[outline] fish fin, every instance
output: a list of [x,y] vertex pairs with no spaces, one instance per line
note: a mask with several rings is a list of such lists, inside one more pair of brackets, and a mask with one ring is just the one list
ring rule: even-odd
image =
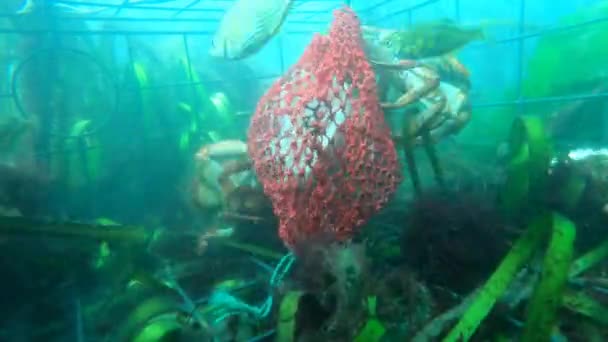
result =
[[[275,9],[261,12],[265,15],[260,15],[256,21],[255,29],[248,38],[251,41],[257,44],[250,47],[256,50],[261,48],[263,46],[271,39],[280,32],[280,30],[290,9],[296,6],[294,1],[290,0],[285,0],[284,8],[279,6]],[[256,39],[261,36],[265,36],[268,38],[264,40]],[[270,32],[266,32],[269,30],[270,28]]]
[[244,36],[242,36],[242,50],[244,55],[248,56],[254,54],[264,46],[267,40],[268,39],[260,39],[268,34],[266,32],[268,24],[268,20],[272,19],[272,13],[267,13],[273,11],[266,11],[260,10],[260,14],[256,13],[249,14],[255,17],[252,30],[244,30],[240,33]]
[[283,0],[285,1],[282,7],[278,6],[274,11],[269,11],[268,14],[269,18],[267,19],[270,20],[277,21],[273,23],[274,27],[271,33],[271,37],[278,33],[290,11],[297,7],[303,3],[296,4],[294,0]]
[[[237,59],[246,58],[260,51],[278,31],[282,25],[288,11],[294,0],[262,0],[258,1],[252,1],[245,4],[236,11],[230,19],[237,24],[231,23],[234,27],[229,28],[234,35],[238,36],[235,43],[238,46],[234,47],[239,50]],[[243,19],[238,17],[243,15],[247,17]],[[242,23],[237,22],[244,19],[246,22]],[[236,4],[243,4],[241,1]]]
[[260,21],[257,21],[254,29],[246,34],[244,41],[244,48],[247,49],[253,49],[257,50],[258,46],[256,45],[263,45],[265,42],[260,41],[259,37],[264,35],[264,23]]
[[247,51],[247,55],[253,54],[261,49],[267,42],[271,36],[270,34],[266,39],[262,39],[261,37],[267,36],[266,29],[266,23],[260,20],[255,22],[255,27],[252,31],[248,32],[244,39],[243,50]]

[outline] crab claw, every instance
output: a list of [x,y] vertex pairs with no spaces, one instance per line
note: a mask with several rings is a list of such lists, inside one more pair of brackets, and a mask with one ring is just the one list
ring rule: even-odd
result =
[[448,64],[451,68],[459,73],[465,77],[468,78],[470,77],[470,73],[468,69],[456,58],[453,56],[447,56],[445,59]]
[[381,107],[384,109],[391,109],[402,108],[415,102],[431,95],[436,90],[440,83],[439,76],[430,68],[422,66],[408,72],[422,82],[414,84],[401,96],[393,103],[381,103]]

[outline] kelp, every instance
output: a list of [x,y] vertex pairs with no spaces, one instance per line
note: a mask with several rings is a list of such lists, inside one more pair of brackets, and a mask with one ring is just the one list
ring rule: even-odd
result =
[[32,219],[21,217],[12,217],[0,216],[0,234],[14,236],[53,237],[64,238],[91,239],[105,241],[110,241],[125,242],[137,244],[145,244],[149,242],[152,234],[142,226],[130,226],[116,225],[111,226],[76,222],[63,222]]
[[[498,299],[503,295],[521,267],[528,261],[541,246],[545,238],[551,233],[548,248],[546,252],[540,281],[535,288],[527,312],[527,317],[523,335],[523,341],[548,341],[557,320],[557,311],[562,303],[562,293],[569,275],[574,249],[574,241],[576,229],[573,223],[558,213],[547,211],[539,201],[535,201],[546,185],[547,173],[552,152],[551,144],[545,133],[542,122],[539,118],[526,116],[517,119],[513,124],[509,140],[511,157],[509,162],[507,179],[500,197],[501,203],[510,215],[520,216],[524,209],[542,212],[531,220],[526,231],[515,243],[510,251],[489,279],[480,290],[473,302],[453,329],[448,334],[443,341],[468,341],[491,310]],[[597,251],[593,256],[582,260],[597,260]]]
[[300,291],[289,291],[283,298],[280,305],[277,326],[276,330],[277,334],[276,342],[290,342],[295,340],[296,323],[296,319],[300,301],[304,293]]
[[[586,294],[581,291],[566,290],[562,300],[562,305],[569,310],[588,318],[598,323],[608,327],[608,309]],[[571,265],[569,271],[569,278],[574,279],[591,268],[603,261],[608,257],[608,239],[590,251],[577,258]]]
[[586,294],[581,292],[569,291],[565,291],[562,301],[564,307],[571,311],[579,314],[607,327],[608,325],[608,309]]
[[529,116],[522,116],[514,121],[509,138],[509,147],[510,157],[507,169],[507,179],[501,192],[500,199],[501,204],[507,213],[511,215],[517,215],[523,209],[530,206],[538,194],[542,194],[547,177],[547,172],[552,154],[552,147],[544,128],[543,122],[539,117]]
[[181,151],[186,151],[199,141],[202,131],[209,129],[214,113],[213,105],[210,100],[207,88],[189,62],[188,56],[183,56],[179,61],[179,71],[175,74],[182,75],[180,78],[186,79],[190,84],[188,91],[184,93],[190,95],[183,97],[183,94],[177,94],[183,101],[178,103],[178,113],[186,115],[188,123],[187,129],[181,132],[179,147]]
[[[608,53],[608,22],[602,19],[608,17],[608,3],[600,2],[593,5],[584,7],[580,10],[561,19],[557,27],[574,27],[590,21],[594,24],[547,34],[541,37],[533,54],[530,58],[526,70],[526,77],[523,84],[523,92],[525,97],[533,97],[571,95],[572,86],[598,81],[608,74],[608,64],[605,57]],[[577,61],[576,68],[572,66],[572,61]],[[585,90],[579,87],[579,91]]]
[[608,240],[606,240],[597,247],[578,258],[573,262],[570,268],[569,275],[572,278],[576,277],[582,273],[593,267],[602,261],[608,258]]
[[412,342],[419,342],[434,341],[445,330],[444,328],[463,315],[477,296],[478,290],[476,290],[463,299],[460,304],[445,312],[436,317],[430,322],[412,338]]
[[575,225],[564,217],[555,213],[545,213],[531,222],[527,230],[517,241],[494,273],[481,289],[476,298],[461,319],[443,341],[468,341],[485,318],[499,298],[503,295],[517,273],[539,247],[550,229],[552,233],[551,238],[545,257],[541,279],[535,290],[531,300],[524,332],[523,341],[548,341],[556,320],[557,310],[561,303],[562,294],[567,278],[573,251],[573,245],[575,234]]
[[480,290],[479,293],[457,324],[443,340],[445,342],[469,340],[490,311],[496,302],[504,293],[513,279],[521,268],[531,257],[540,245],[547,231],[547,228],[550,224],[550,216],[545,214],[533,221],[528,227],[526,231],[515,243],[510,251],[499,265],[497,269]]
[[164,296],[152,297],[144,301],[133,310],[126,319],[124,323],[120,325],[115,335],[116,341],[161,341],[163,336],[167,336],[172,332],[181,328],[178,322],[176,313],[179,312],[179,303],[174,297]]
[[367,298],[368,315],[368,319],[366,323],[357,336],[355,337],[354,342],[376,342],[381,341],[382,337],[386,334],[386,329],[380,320],[378,319],[376,314],[377,298],[376,296],[371,296]]
[[574,224],[564,217],[555,213],[552,215],[553,225],[553,231],[545,257],[540,281],[535,289],[529,304],[526,323],[524,327],[523,337],[523,341],[549,341],[551,336],[552,330],[557,321],[557,311],[561,303],[562,295],[568,276],[568,271],[572,260],[576,230]]
[[158,99],[155,95],[152,86],[152,81],[148,66],[142,61],[134,60],[131,66],[138,96],[137,103],[139,110],[140,120],[140,124],[143,129],[141,130],[140,135],[145,139],[149,139],[154,136],[156,132],[160,129],[159,118],[160,113],[155,103]]
[[77,188],[98,181],[101,175],[101,170],[103,159],[103,150],[98,135],[94,133],[91,120],[80,120],[72,125],[69,135],[65,142],[65,159],[67,163],[67,168],[64,175],[68,184],[73,188]]

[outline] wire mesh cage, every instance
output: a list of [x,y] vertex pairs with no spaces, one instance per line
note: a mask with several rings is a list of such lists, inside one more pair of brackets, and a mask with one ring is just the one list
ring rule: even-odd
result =
[[[197,103],[202,87],[212,87],[210,93],[222,91],[214,85],[230,82],[233,93],[227,97],[237,97],[246,93],[247,101],[240,101],[231,120],[240,120],[244,126],[260,95],[270,83],[296,61],[314,33],[325,31],[332,19],[332,11],[345,3],[335,0],[296,1],[280,33],[260,52],[242,63],[210,61],[207,56],[210,40],[224,14],[233,1],[200,0],[32,1],[11,0],[2,7],[0,32],[13,48],[4,53],[6,84],[0,91],[0,97],[10,102],[26,117],[37,111],[55,112],[62,117],[73,117],[56,123],[42,122],[42,126],[49,130],[41,145],[49,145],[48,136],[70,137],[74,124],[94,108],[106,108],[88,124],[81,136],[90,134],[117,117],[147,116],[145,105],[134,100],[133,95],[154,97],[154,91],[170,91],[176,94],[190,93],[188,104]],[[524,83],[530,67],[528,61],[540,40],[548,36],[582,34],[607,23],[608,18],[598,15],[574,23],[558,22],[557,18],[593,1],[555,7],[554,13],[541,16],[543,5],[520,0],[515,3],[484,9],[490,19],[484,19],[493,29],[493,37],[469,45],[458,55],[471,70],[473,89],[471,93],[475,121],[492,120],[496,107],[517,115],[541,106],[558,106],[566,102],[606,99],[608,92],[601,88],[551,94],[530,93]],[[479,4],[470,0],[441,0],[409,1],[381,0],[373,2],[353,1],[351,5],[366,25],[402,28],[426,21],[446,18],[458,22],[480,22]],[[19,89],[26,83],[51,84],[49,76],[60,77],[60,68],[50,65],[59,61],[74,60],[76,53],[81,61],[65,62],[64,68],[81,65],[88,81],[72,80],[71,90],[63,89],[73,99],[69,109],[52,109],[48,104],[35,110]],[[182,76],[170,78],[154,74],[154,69],[173,62],[177,58],[184,67]],[[177,124],[174,117],[166,108],[157,119],[157,126]],[[129,70],[136,82],[127,82],[124,70]],[[147,60],[149,70],[142,70],[141,60]],[[123,127],[133,127],[137,123],[128,121]],[[48,121],[51,115],[37,113]],[[222,101],[220,95],[210,101]],[[87,85],[78,88],[76,81]],[[577,73],[574,69],[563,73]],[[159,57],[160,53],[171,57]]]
[[[196,177],[184,171],[201,145],[210,141],[242,139],[252,112],[266,87],[295,63],[315,33],[324,32],[332,21],[332,11],[345,3],[338,0],[296,0],[280,32],[259,53],[242,61],[221,61],[210,59],[207,53],[211,38],[228,7],[237,0],[2,0],[0,6],[0,136],[0,152],[20,133],[14,127],[26,127],[31,118],[38,118],[36,158],[42,162],[40,168],[65,182],[57,192],[62,210],[75,217],[98,218],[109,213],[126,223],[141,222],[157,224],[156,217],[141,219],[145,214],[154,213],[161,225],[199,224],[181,212],[185,206],[176,179]],[[355,0],[350,3],[365,25],[401,29],[426,21],[443,19],[492,27],[492,36],[468,45],[457,54],[471,72],[473,121],[462,134],[472,142],[487,140],[493,143],[507,136],[495,130],[479,129],[485,122],[500,121],[500,127],[519,115],[537,111],[550,114],[553,109],[586,101],[602,102],[597,116],[605,116],[595,141],[608,143],[608,92],[605,71],[597,70],[595,59],[606,59],[585,49],[547,49],[556,40],[570,40],[582,46],[592,46],[591,32],[603,29],[605,37],[608,14],[599,12],[572,19],[559,19],[598,1],[558,1],[547,15],[547,2],[517,0],[492,3],[483,8],[482,2],[473,0]],[[12,156],[0,153],[0,165],[9,164],[21,154],[18,149]],[[116,317],[109,317],[109,323],[116,325]],[[257,230],[253,234],[267,238]]]
[[[49,33],[54,35],[95,36],[108,35],[126,37],[133,36],[151,38],[171,36],[179,38],[188,59],[193,58],[192,51],[206,50],[202,41],[193,48],[189,46],[192,40],[210,39],[223,15],[232,1],[175,0],[63,1],[34,1],[50,18],[45,25],[16,25],[5,24],[0,30],[1,35],[35,35]],[[343,1],[329,0],[297,1],[283,28],[284,34],[256,60],[274,60],[278,66],[270,75],[255,75],[260,78],[273,78],[282,73],[295,59],[313,33],[324,30],[330,21],[332,10],[342,5]],[[356,1],[352,5],[366,24],[393,26],[411,25],[421,20],[435,19],[439,17],[453,19],[457,21],[466,20],[466,9],[476,5],[473,1],[449,0],[405,1],[384,0],[373,3]],[[505,36],[492,41],[477,44],[469,50],[499,49],[501,45],[508,45],[513,58],[515,83],[520,85],[526,71],[524,65],[527,43],[542,36],[573,30],[583,31],[606,22],[608,18],[598,17],[571,25],[539,24],[536,16],[532,22],[528,8],[531,2],[521,0],[509,6],[512,13],[507,14],[512,23]],[[606,93],[574,94],[559,97],[525,98],[519,85],[515,99],[507,101],[485,101],[481,98],[473,105],[478,108],[500,106],[522,106],[528,104],[606,97]],[[26,1],[16,1],[6,3],[5,11],[1,16],[9,20],[18,19]],[[285,50],[291,50],[296,45],[300,45],[293,54],[285,57]],[[64,25],[48,26],[51,22],[59,22]],[[86,23],[86,25],[68,25],[73,22]],[[3,97],[15,95],[4,92]],[[530,30],[532,23],[537,25]],[[464,59],[473,54],[469,52]]]
[[[471,94],[474,120],[503,120],[500,116],[506,113],[514,115],[551,112],[550,108],[556,111],[568,105],[574,106],[589,102],[600,107],[598,116],[603,116],[603,125],[600,129],[599,137],[593,137],[595,143],[605,143],[608,139],[608,115],[601,110],[608,94],[604,86],[607,71],[599,69],[598,54],[591,46],[598,43],[593,43],[606,29],[608,18],[605,11],[596,10],[603,7],[598,1],[558,2],[549,9],[543,3],[522,0],[500,4],[489,5],[481,9],[479,2],[464,0],[439,0],[417,1],[409,6],[404,6],[396,1],[378,1],[362,11],[369,23],[391,27],[410,26],[425,21],[446,18],[462,24],[474,23],[493,33],[484,40],[472,43],[459,53],[459,57],[470,70],[473,87]],[[554,91],[540,90],[542,86],[535,83],[543,72],[547,85],[553,81]],[[568,68],[568,58],[578,65],[586,65],[583,72]],[[494,133],[478,129],[474,132],[477,137]]]

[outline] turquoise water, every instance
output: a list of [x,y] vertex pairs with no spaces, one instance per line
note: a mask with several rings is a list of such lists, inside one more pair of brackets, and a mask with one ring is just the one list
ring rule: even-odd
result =
[[[335,14],[345,3],[331,0],[294,1],[283,22],[258,51],[237,60],[209,56],[209,48],[224,16],[237,1],[133,0],[5,1],[0,6],[0,263],[1,277],[0,341],[369,341],[606,340],[607,294],[608,145],[608,4],[604,1],[542,1],[402,0],[349,1],[355,20],[352,27],[339,27]],[[336,77],[340,64],[348,77]]]

